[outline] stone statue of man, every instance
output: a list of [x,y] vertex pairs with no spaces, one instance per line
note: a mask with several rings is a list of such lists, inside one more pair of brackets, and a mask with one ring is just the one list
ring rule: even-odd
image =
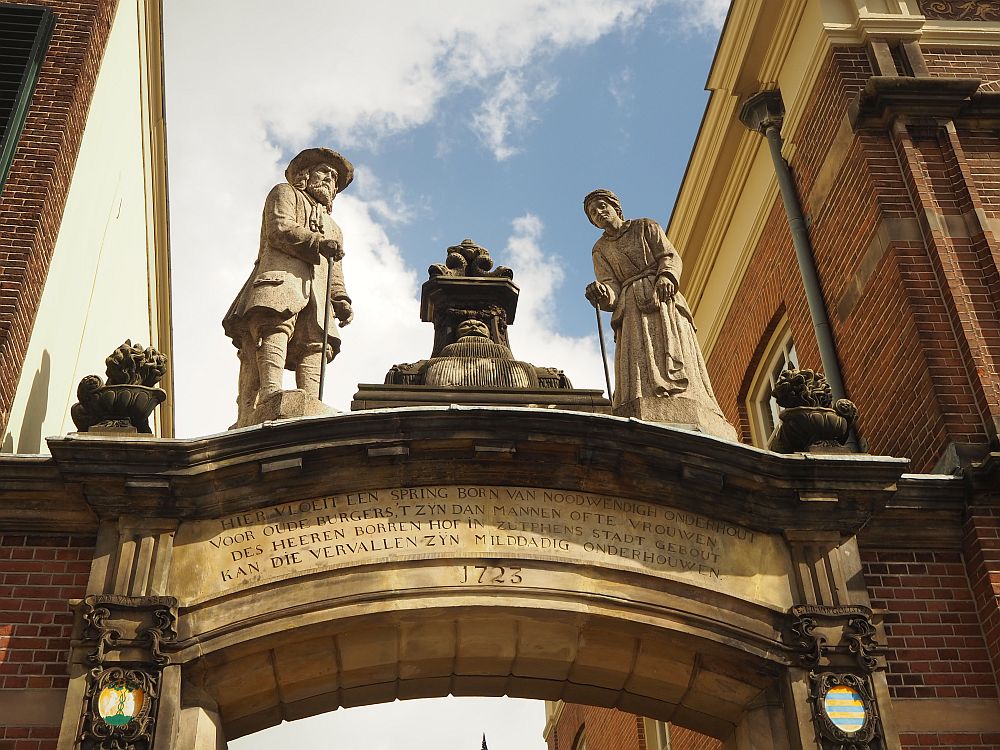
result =
[[735,430],[724,417],[714,395],[697,338],[692,314],[679,288],[682,266],[680,257],[657,222],[651,219],[625,219],[618,197],[612,191],[600,189],[591,192],[584,198],[584,210],[591,224],[604,231],[593,247],[592,256],[596,280],[587,286],[585,294],[592,306],[612,313],[611,324],[615,337],[615,391],[611,399],[615,414],[660,422],[694,425],[706,432],[731,440],[736,440]]
[[[318,406],[321,357],[331,361],[340,350],[340,337],[334,319],[343,327],[351,322],[353,313],[342,275],[343,240],[340,228],[329,216],[335,196],[349,185],[353,178],[353,165],[338,152],[325,148],[308,148],[294,157],[285,171],[286,182],[273,187],[264,204],[258,256],[252,272],[223,319],[223,328],[239,351],[240,365],[237,427],[295,414],[274,413],[261,407],[282,392],[282,370],[294,370],[297,387]],[[330,323],[324,342],[324,316],[328,314]]]

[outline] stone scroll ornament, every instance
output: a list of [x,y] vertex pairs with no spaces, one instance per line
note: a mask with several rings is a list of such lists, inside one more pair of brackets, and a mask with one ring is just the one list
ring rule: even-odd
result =
[[808,452],[847,452],[846,444],[858,413],[854,403],[844,398],[833,402],[830,386],[823,375],[810,369],[791,369],[781,372],[773,391],[773,396],[782,409],[779,414],[780,424],[768,446],[770,450],[781,453]]
[[493,261],[487,248],[478,245],[473,240],[466,238],[459,245],[448,247],[445,264],[433,264],[428,268],[428,273],[431,278],[443,276],[450,277],[468,277],[513,279],[513,270],[504,266],[493,267]]
[[994,0],[920,0],[919,4],[922,13],[929,18],[941,20],[979,21],[1000,21],[1000,5]]
[[149,418],[155,408],[165,400],[166,392],[156,386],[167,372],[167,357],[155,349],[134,344],[128,339],[105,359],[107,383],[97,375],[88,375],[80,381],[77,391],[78,401],[71,409],[71,416],[79,431],[110,430],[151,434]]
[[93,666],[88,675],[79,740],[82,750],[150,750],[154,737],[162,667],[170,661],[162,648],[176,640],[177,601],[172,597],[135,597],[111,595],[90,595],[82,603],[82,643],[93,648],[86,658]]
[[809,670],[811,715],[823,750],[877,750],[881,748],[881,726],[870,675],[879,667],[880,650],[870,608],[859,605],[795,605],[790,611],[791,619],[785,635],[785,643],[792,648],[798,665]]
[[877,632],[872,622],[872,610],[865,606],[855,605],[828,606],[824,605],[795,605],[790,612],[792,618],[785,641],[795,651],[797,663],[806,668],[813,669],[831,664],[831,659],[837,659],[840,664],[846,659],[852,660],[860,671],[871,672],[877,668],[880,649],[876,639]]

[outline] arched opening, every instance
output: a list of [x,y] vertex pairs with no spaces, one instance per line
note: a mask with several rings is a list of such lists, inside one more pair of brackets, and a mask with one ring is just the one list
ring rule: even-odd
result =
[[[267,727],[341,708],[416,698],[454,696],[511,696],[611,707],[680,725],[723,740],[730,737],[749,709],[766,694],[778,691],[784,664],[769,651],[766,633],[739,630],[731,621],[741,619],[705,602],[700,617],[674,608],[626,603],[612,581],[605,581],[586,597],[548,589],[535,596],[505,597],[493,591],[477,597],[432,590],[400,600],[342,602],[308,612],[297,606],[277,607],[266,617],[256,602],[228,602],[227,610],[247,616],[241,628],[216,628],[196,638],[198,655],[182,667],[185,702],[217,705],[222,734],[229,740]],[[674,591],[654,592],[665,599],[713,598],[683,586]],[[317,586],[334,586],[334,581],[316,582]]]

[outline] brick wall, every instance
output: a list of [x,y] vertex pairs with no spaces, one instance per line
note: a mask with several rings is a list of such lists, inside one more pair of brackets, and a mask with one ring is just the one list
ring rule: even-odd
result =
[[575,742],[581,728],[585,728],[587,750],[647,750],[643,727],[643,718],[617,710],[570,704],[566,704],[558,723],[549,736],[548,741],[549,750],[573,750]]
[[887,640],[888,684],[893,698],[966,698],[997,699],[999,690],[980,622],[977,600],[970,589],[965,563],[958,552],[924,552],[862,549],[862,558],[865,577],[873,607],[884,612]]
[[950,77],[969,77],[982,79],[985,89],[993,91],[1000,90],[1000,56],[995,49],[968,49],[945,47],[924,47],[923,52],[931,76]]
[[0,726],[0,750],[48,750],[56,748],[59,731],[59,727],[36,727],[24,728]]
[[[871,453],[910,457],[914,471],[931,471],[951,443],[985,445],[992,438],[992,424],[1000,419],[1000,253],[994,237],[981,231],[965,238],[944,238],[927,224],[926,213],[961,216],[982,207],[994,218],[1000,208],[1000,140],[994,132],[921,133],[890,138],[888,132],[861,131],[846,141],[837,138],[845,124],[849,105],[874,72],[864,48],[835,48],[822,68],[794,144],[791,168],[807,219],[817,267],[849,397],[860,406],[859,431]],[[709,361],[710,375],[724,413],[750,438],[745,402],[756,367],[778,320],[786,315],[802,367],[822,369],[783,206],[776,199]],[[1000,62],[1000,55],[978,56],[980,66]],[[827,164],[837,165],[837,172],[818,179]]]
[[965,526],[964,548],[968,566],[970,584],[976,602],[983,635],[993,665],[994,673],[1000,676],[1000,508],[972,510]]
[[[581,729],[585,727],[587,750],[644,750],[648,747],[656,747],[656,740],[647,743],[643,718],[617,710],[572,704],[566,704],[559,721],[548,739],[549,750],[572,750]],[[723,744],[714,738],[671,724],[669,726],[671,750],[721,750]]]
[[[819,354],[797,265],[786,216],[780,200],[775,199],[752,259],[735,297],[709,363],[710,376],[719,402],[730,421],[740,426],[745,440],[750,440],[749,426],[744,404],[752,374],[777,320],[783,315],[787,316],[801,365],[819,369]],[[872,73],[866,57],[857,50],[840,48],[826,61],[820,74],[811,105],[803,118],[804,128],[794,161],[795,175],[807,195],[830,148],[850,100],[864,85],[864,80]],[[811,216],[813,232],[830,227],[838,237],[839,255],[849,260],[857,256],[859,250],[844,246],[843,237],[870,231],[876,207],[871,204],[875,191],[869,183],[862,153],[856,144],[845,157],[846,163],[843,173],[853,175],[846,193],[857,201],[866,196],[870,204],[866,207],[848,201],[836,215]],[[842,283],[837,276],[820,269],[823,286]]]
[[[0,689],[65,689],[68,683],[67,664],[73,618],[67,600],[84,597],[94,551],[94,538],[78,536],[33,536],[7,534],[0,536]],[[58,727],[0,727],[0,750],[48,750],[56,746]]]
[[1000,734],[901,734],[900,739],[902,750],[1000,750]]
[[52,39],[46,54],[7,182],[0,194],[0,433],[6,426],[58,232],[100,64],[118,0],[6,0],[13,3],[49,7],[57,16]]
[[721,750],[722,744],[719,740],[679,727],[670,724],[671,750]]

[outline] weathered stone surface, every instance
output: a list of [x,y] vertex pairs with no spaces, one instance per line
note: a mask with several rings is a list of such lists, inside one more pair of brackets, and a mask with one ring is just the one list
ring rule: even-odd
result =
[[99,376],[89,375],[82,379],[77,389],[78,401],[71,409],[72,419],[80,432],[95,432],[106,435],[152,434],[148,419],[155,408],[165,400],[166,392],[156,386],[166,373],[167,361],[165,356],[156,350],[126,341],[105,359],[107,384]]
[[506,389],[496,388],[488,390],[477,388],[436,387],[419,385],[360,384],[351,405],[352,411],[411,406],[443,406],[452,405],[475,406],[502,406],[565,410],[607,414],[611,412],[610,406],[602,391],[594,389]]
[[781,373],[774,388],[773,396],[782,409],[779,414],[780,424],[769,444],[769,449],[783,453],[800,451],[834,453],[852,452],[846,445],[858,413],[854,403],[846,399],[833,400],[831,387],[823,375],[809,369],[789,369]]
[[295,155],[284,172],[287,182],[274,186],[265,200],[259,251],[253,270],[223,319],[223,328],[239,351],[240,366],[237,428],[260,423],[270,411],[258,409],[282,389],[282,374],[285,369],[294,370],[298,387],[314,399],[320,398],[321,370],[340,351],[340,337],[336,327],[349,325],[354,316],[340,265],[344,255],[342,230],[329,216],[334,198],[352,182],[354,166],[340,154],[328,148],[310,148]]
[[[93,604],[116,607],[107,623],[125,639],[107,652],[164,661],[156,742],[169,750],[185,742],[201,748],[286,720],[362,703],[447,694],[500,694],[611,705],[728,738],[763,706],[773,706],[782,725],[813,732],[799,666],[803,644],[786,637],[796,620],[787,603],[816,605],[833,595],[846,604],[867,607],[854,534],[890,506],[940,501],[943,481],[901,476],[906,461],[866,456],[778,455],[666,426],[591,414],[500,408],[429,408],[348,414],[332,419],[291,420],[194,440],[103,439],[86,435],[52,440],[52,459],[3,458],[5,500],[36,518],[82,504],[91,510],[99,552],[89,577]],[[79,631],[70,652],[71,677],[63,724],[67,739],[77,730],[94,638]],[[128,617],[139,595],[177,597],[176,622],[152,643],[149,619]],[[966,480],[992,498],[996,468],[990,463]],[[823,634],[848,660],[852,633],[869,644],[868,634],[847,628],[847,646]],[[773,747],[769,736],[737,747]],[[954,510],[960,530],[963,498],[956,496]]]
[[[246,425],[254,425],[269,421],[307,417],[332,415],[336,411],[303,389],[295,389],[276,393],[266,400],[256,406],[249,416]],[[233,428],[245,426],[238,422]]]
[[596,280],[587,286],[585,296],[594,307],[612,313],[611,324],[615,337],[615,391],[611,399],[616,416],[635,416],[636,404],[651,399],[668,400],[681,397],[701,405],[697,419],[684,418],[691,410],[684,407],[656,409],[646,408],[646,419],[684,424],[712,425],[705,430],[734,441],[736,432],[727,422],[715,398],[696,335],[691,311],[679,288],[682,266],[681,259],[658,223],[650,219],[625,220],[618,197],[610,191],[599,188],[584,198],[584,210],[590,222],[604,232],[593,247],[592,256]]
[[514,321],[519,291],[513,280],[513,270],[502,266],[495,268],[488,250],[468,239],[449,248],[445,264],[432,264],[421,294],[421,319],[434,323],[435,337],[430,358],[416,362],[395,364],[387,373],[384,384],[360,384],[352,404],[352,410],[405,406],[445,404],[499,405],[609,412],[610,404],[596,391],[575,389],[564,372],[554,367],[540,367],[514,358],[506,329]]
[[675,580],[786,609],[793,601],[787,578],[790,561],[782,541],[777,537],[675,508],[597,494],[515,486],[431,485],[391,487],[319,497],[270,506],[218,519],[183,523],[175,539],[170,588],[186,590],[189,603],[322,571],[427,558],[455,559],[454,575],[458,584],[542,585],[545,575],[537,570],[537,561],[551,560],[598,565]]
[[737,441],[737,435],[734,427],[723,417],[700,402],[681,396],[664,398],[646,397],[634,399],[615,408],[615,415],[625,417],[632,417],[646,421],[674,424],[682,427],[689,426],[693,429],[728,440]]

